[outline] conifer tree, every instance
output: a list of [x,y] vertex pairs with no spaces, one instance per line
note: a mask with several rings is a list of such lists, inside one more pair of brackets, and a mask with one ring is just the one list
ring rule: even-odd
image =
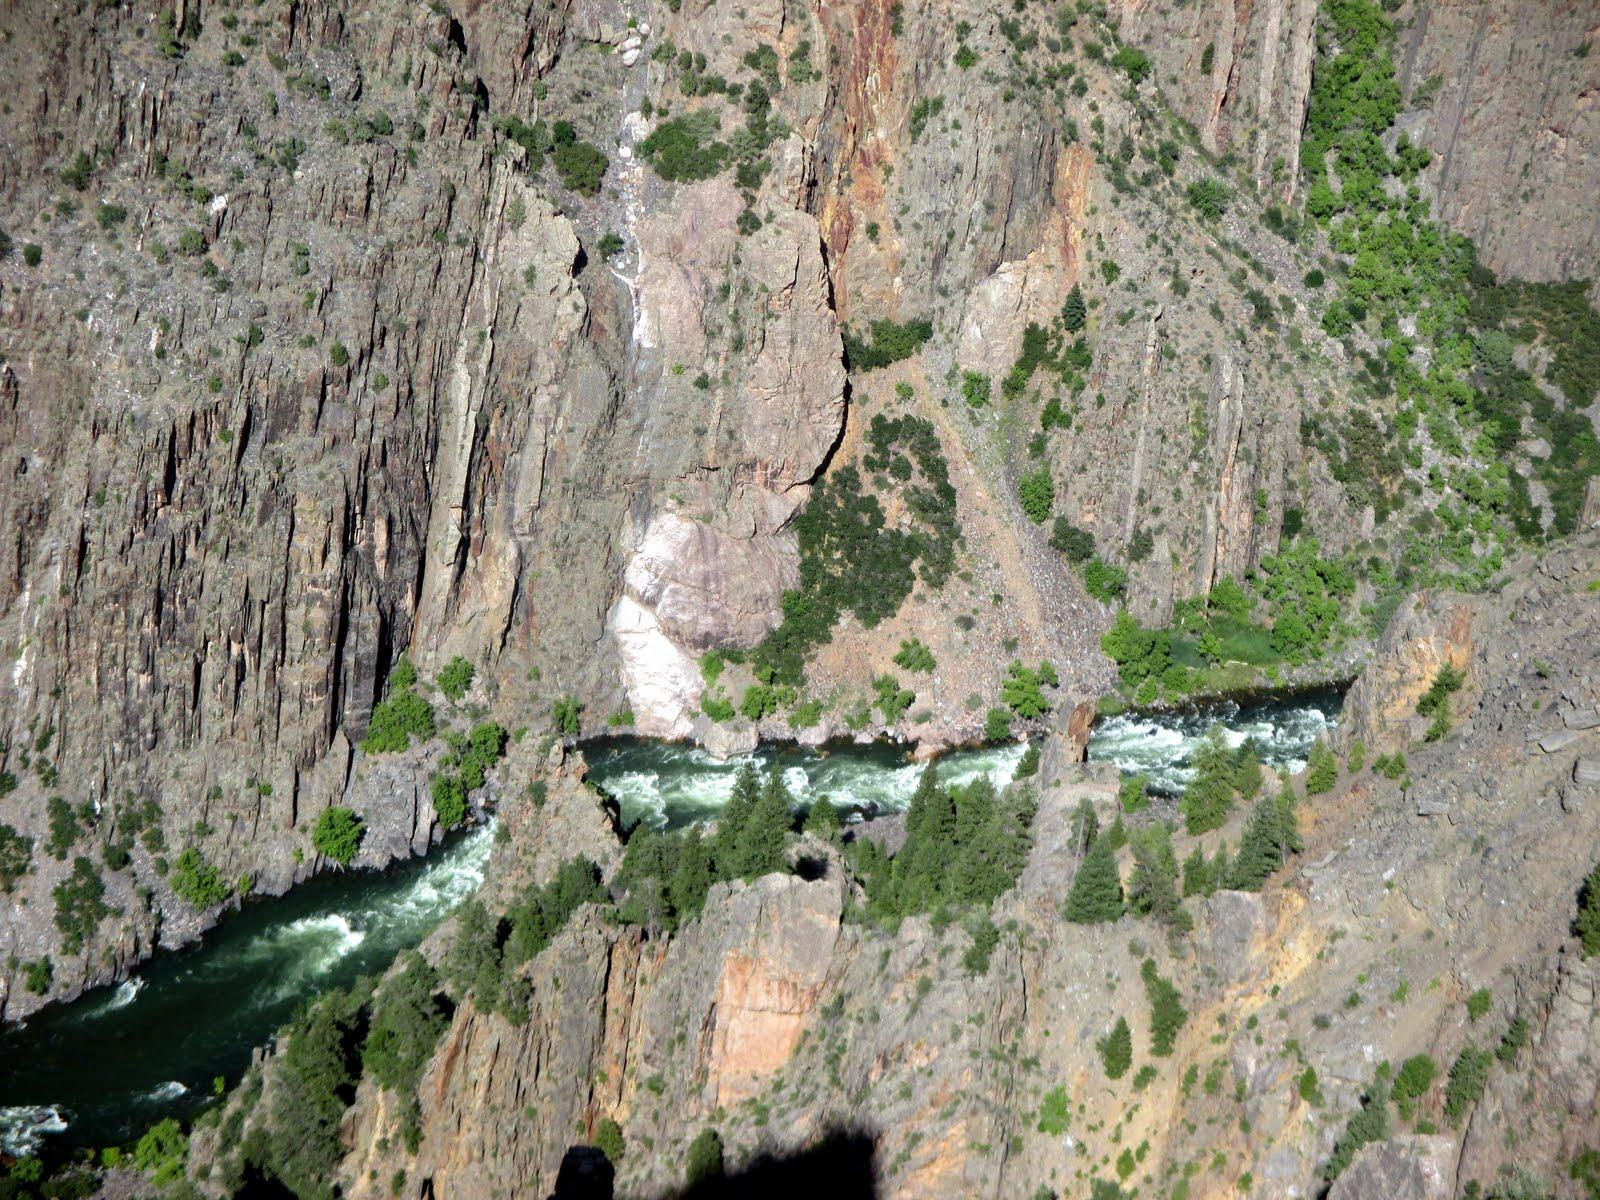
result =
[[1178,907],[1177,879],[1178,867],[1167,828],[1160,823],[1136,831],[1131,840],[1134,863],[1128,886],[1128,906],[1137,914],[1154,916],[1160,919],[1169,919]]
[[1120,1079],[1131,1066],[1133,1052],[1130,1029],[1124,1016],[1119,1016],[1111,1032],[1098,1042],[1097,1046],[1107,1077],[1112,1080]]
[[1201,846],[1197,844],[1183,862],[1183,883],[1182,894],[1184,898],[1210,895],[1213,889],[1210,873],[1210,865]]
[[1083,329],[1086,323],[1086,306],[1080,287],[1075,284],[1071,290],[1063,306],[1062,315],[1065,329],[1069,332],[1076,332]]
[[1282,771],[1280,775],[1280,785],[1276,801],[1280,811],[1280,819],[1283,832],[1283,844],[1285,855],[1302,853],[1304,845],[1299,827],[1298,812],[1298,799],[1287,771]]
[[1254,807],[1241,839],[1238,852],[1230,866],[1225,885],[1236,890],[1259,891],[1266,880],[1282,863],[1287,853],[1285,832],[1282,825],[1282,812],[1276,798],[1261,798]]
[[670,885],[670,897],[675,919],[679,923],[698,915],[701,910],[713,879],[713,871],[710,850],[697,827],[692,827],[683,835]]
[[1092,802],[1085,796],[1079,802],[1074,811],[1072,831],[1072,838],[1076,856],[1081,860],[1089,851],[1099,834],[1098,819]]
[[760,780],[753,765],[747,763],[739,771],[729,798],[718,817],[716,831],[712,840],[711,851],[716,873],[723,878],[734,878],[743,874],[742,844],[744,828],[760,794]]
[[1101,837],[1094,842],[1078,871],[1066,904],[1066,920],[1076,923],[1098,923],[1118,920],[1124,912],[1124,897],[1114,852],[1108,840]]
[[1581,940],[1583,955],[1590,958],[1600,954],[1600,864],[1597,864],[1586,880],[1580,895],[1580,903],[1573,930]]
[[779,769],[774,765],[756,803],[752,807],[741,838],[740,875],[747,879],[786,869],[788,865],[787,841],[794,822],[792,800]]
[[806,832],[826,840],[832,840],[838,833],[842,824],[839,812],[827,795],[821,795],[811,806],[806,818],[804,827]]
[[1234,754],[1226,744],[1219,725],[1210,731],[1196,752],[1194,760],[1194,775],[1187,786],[1179,804],[1189,834],[1198,835],[1219,828],[1224,824],[1233,805],[1235,788],[1240,772]]
[[1324,794],[1332,790],[1338,775],[1338,767],[1336,759],[1331,749],[1325,742],[1319,741],[1312,748],[1308,757],[1305,789],[1308,796]]

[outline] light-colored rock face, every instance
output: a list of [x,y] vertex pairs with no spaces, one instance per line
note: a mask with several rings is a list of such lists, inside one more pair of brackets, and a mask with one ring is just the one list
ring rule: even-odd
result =
[[1329,1200],[1451,1200],[1456,1194],[1456,1146],[1451,1138],[1435,1136],[1400,1138],[1372,1145],[1361,1151],[1348,1169],[1335,1182],[1329,1193]]

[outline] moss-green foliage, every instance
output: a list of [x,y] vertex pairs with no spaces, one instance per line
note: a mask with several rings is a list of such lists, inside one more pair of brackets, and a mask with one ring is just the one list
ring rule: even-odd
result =
[[577,737],[581,730],[581,717],[583,706],[574,696],[564,696],[557,699],[552,706],[552,725],[556,733],[565,737]]
[[962,395],[973,408],[985,406],[992,397],[992,381],[987,374],[965,369],[961,376]]
[[1189,202],[1204,219],[1217,221],[1226,210],[1230,195],[1228,188],[1218,180],[1207,177],[1190,183],[1186,191]]
[[1424,1096],[1438,1074],[1437,1062],[1429,1055],[1419,1054],[1407,1059],[1395,1076],[1391,1093],[1401,1116],[1409,1120],[1415,1112],[1416,1102]]
[[1103,603],[1111,603],[1122,597],[1126,589],[1127,573],[1124,568],[1106,562],[1097,556],[1084,563],[1082,575],[1085,587],[1091,596]]
[[1063,1087],[1057,1086],[1047,1092],[1041,1102],[1036,1127],[1039,1132],[1052,1136],[1058,1136],[1066,1131],[1070,1123],[1070,1102]]
[[1487,988],[1479,988],[1468,997],[1466,1004],[1469,1018],[1472,1022],[1477,1022],[1490,1011],[1493,1003],[1493,993]]
[[578,857],[563,863],[547,886],[530,886],[498,919],[476,898],[463,905],[457,921],[456,940],[445,959],[445,975],[458,998],[471,993],[480,1007],[499,1011],[516,1025],[526,1020],[526,981],[519,979],[516,969],[543,950],[582,904],[602,902],[608,897],[595,864]]
[[890,674],[883,674],[873,680],[876,705],[879,709],[886,725],[892,725],[899,721],[915,700],[915,693],[909,689],[901,688],[897,679]]
[[872,321],[865,337],[846,328],[843,332],[845,360],[850,369],[856,371],[869,371],[881,368],[915,355],[933,335],[932,324],[924,319],[899,323],[886,319]]
[[970,928],[972,942],[963,955],[963,964],[968,974],[974,977],[983,977],[987,972],[993,952],[998,946],[1000,931],[985,912],[973,922]]
[[1587,877],[1579,893],[1578,904],[1573,930],[1580,940],[1584,957],[1600,956],[1600,864],[1597,864]]
[[[1483,586],[1500,569],[1506,534],[1532,538],[1573,529],[1588,479],[1600,471],[1600,442],[1575,410],[1592,400],[1600,355],[1600,318],[1584,297],[1589,284],[1548,285],[1500,284],[1478,264],[1471,242],[1434,222],[1414,180],[1431,153],[1399,134],[1392,156],[1383,145],[1402,106],[1393,63],[1394,32],[1376,0],[1326,0],[1302,154],[1309,216],[1321,222],[1349,266],[1346,286],[1326,307],[1322,325],[1338,338],[1362,323],[1388,347],[1382,356],[1366,356],[1368,380],[1375,395],[1394,397],[1394,415],[1380,436],[1328,460],[1357,503],[1372,503],[1383,522],[1401,485],[1399,460],[1423,461],[1411,438],[1423,427],[1443,462],[1434,475],[1442,497],[1434,510],[1440,529],[1435,537],[1415,540],[1406,549],[1406,560],[1463,586]],[[1550,493],[1553,518],[1544,530],[1523,478],[1508,459],[1528,416],[1555,451],[1533,468]],[[1512,343],[1542,338],[1551,352],[1550,374],[1573,407],[1558,409],[1512,360]],[[1313,428],[1312,439],[1328,454],[1332,432]],[[1416,335],[1401,334],[1400,321],[1415,317]]]
[[985,716],[984,729],[984,740],[989,743],[997,743],[1010,740],[1012,733],[1012,714],[1009,709],[999,707],[989,708]]
[[1052,547],[1063,554],[1071,564],[1081,564],[1092,558],[1095,553],[1095,543],[1092,534],[1074,525],[1064,516],[1058,516],[1053,523],[1050,541]]
[[956,495],[936,432],[930,422],[908,415],[890,418],[878,413],[869,425],[863,465],[884,489],[897,489],[914,522],[890,527],[878,497],[865,489],[861,472],[853,464],[840,468],[818,483],[806,507],[795,520],[801,560],[799,587],[783,594],[783,623],[751,653],[751,665],[761,682],[795,689],[803,681],[805,659],[814,647],[827,643],[842,612],[851,611],[869,629],[897,612],[919,578],[929,587],[941,588],[953,570],[960,533],[956,518]]
[[1119,1016],[1112,1030],[1096,1044],[1107,1078],[1113,1080],[1119,1080],[1131,1068],[1133,1052],[1131,1033],[1125,1017]]
[[439,771],[429,783],[435,812],[443,828],[454,828],[466,819],[469,796],[483,786],[487,773],[503,755],[508,736],[503,727],[494,722],[481,722],[466,736],[454,732],[446,737],[451,750],[439,760]]
[[1054,506],[1055,492],[1053,481],[1048,465],[1042,464],[1034,470],[1023,475],[1019,481],[1019,498],[1025,514],[1034,524],[1041,524],[1048,519]]
[[92,863],[81,855],[72,860],[72,873],[54,887],[53,894],[56,905],[56,927],[61,933],[61,947],[69,954],[77,954],[91,937],[102,919],[121,911],[106,904],[106,885]]
[[1087,320],[1087,309],[1080,286],[1075,283],[1063,305],[1061,316],[1064,329],[1068,332],[1076,333],[1085,327]]
[[1152,68],[1149,58],[1142,52],[1131,46],[1122,45],[1110,59],[1111,65],[1125,72],[1133,84],[1139,84],[1150,75]]
[[1094,839],[1075,876],[1063,913],[1068,922],[1083,924],[1107,922],[1119,919],[1124,911],[1124,895],[1112,840],[1103,836]]
[[1493,1055],[1488,1051],[1469,1046],[1461,1051],[1451,1068],[1445,1091],[1444,1112],[1453,1125],[1458,1125],[1482,1096],[1493,1061]]
[[724,1148],[720,1134],[713,1128],[703,1128],[688,1146],[685,1163],[685,1187],[691,1188],[719,1179],[724,1175]]
[[177,1121],[172,1118],[166,1118],[149,1128],[136,1143],[133,1156],[135,1166],[150,1176],[152,1184],[163,1187],[182,1179],[187,1158],[188,1143]]
[[327,993],[280,1035],[280,1053],[268,1119],[253,1126],[243,1145],[244,1161],[303,1200],[331,1200],[337,1193],[334,1186],[335,1169],[345,1152],[339,1128],[359,1078],[359,1053],[364,1015],[362,998],[346,990]]
[[312,833],[313,845],[320,854],[342,865],[348,864],[358,851],[364,830],[363,823],[351,809],[335,805],[325,809],[319,816]]
[[893,662],[904,669],[915,672],[932,673],[937,666],[933,653],[919,638],[914,637],[907,640],[902,640],[899,651],[893,656]]
[[827,795],[821,795],[813,802],[807,813],[804,824],[804,829],[806,833],[829,840],[837,836],[842,826],[842,820],[838,809]]
[[565,186],[581,195],[593,197],[599,192],[609,164],[608,156],[595,145],[578,139],[573,126],[567,121],[556,121],[552,128],[553,153],[552,161]]
[[1255,590],[1261,595],[1269,611],[1272,649],[1289,664],[1310,661],[1326,653],[1334,641],[1337,623],[1345,602],[1355,589],[1354,575],[1342,562],[1323,558],[1315,539],[1297,538],[1288,549],[1263,559],[1254,581]]
[[1226,887],[1237,890],[1259,891],[1271,874],[1287,861],[1288,856],[1302,849],[1295,814],[1296,802],[1292,787],[1286,783],[1277,796],[1258,799],[1241,837],[1238,851],[1231,863],[1226,878]]
[[1015,884],[1027,857],[1035,801],[1028,789],[1013,789],[1001,796],[987,780],[978,780],[964,787],[948,788],[940,783],[932,765],[924,771],[907,813],[906,841],[891,861],[873,841],[858,838],[850,847],[850,860],[867,893],[867,915],[890,924],[908,915],[969,906],[984,908]]
[[1452,724],[1451,697],[1463,685],[1465,678],[1464,672],[1447,663],[1441,665],[1429,687],[1417,701],[1417,713],[1433,718],[1424,736],[1425,741],[1438,741],[1448,734]]
[[53,796],[47,802],[47,814],[49,822],[49,834],[45,846],[50,855],[57,860],[63,860],[80,835],[79,825],[71,807],[62,796]]
[[1039,769],[1041,754],[1037,743],[1030,742],[1019,759],[1013,774],[1013,780],[1022,780],[1035,776]]
[[1162,1058],[1172,1054],[1177,1036],[1186,1022],[1188,1014],[1182,1003],[1181,994],[1171,982],[1160,975],[1152,958],[1146,958],[1140,969],[1151,1011],[1151,1054]]
[[1009,664],[1007,675],[1002,684],[1001,698],[1016,715],[1026,720],[1037,719],[1050,711],[1051,705],[1042,688],[1059,686],[1059,679],[1053,665],[1046,660],[1032,670],[1018,661]]
[[413,737],[424,741],[434,736],[436,728],[432,705],[411,689],[416,673],[403,658],[390,675],[388,695],[374,707],[367,734],[362,743],[363,749],[370,753],[391,753],[408,749]]
[[21,834],[9,824],[0,823],[0,893],[10,893],[17,881],[31,869],[33,840]]
[[721,173],[730,161],[731,151],[727,144],[715,139],[720,131],[720,122],[715,110],[701,109],[694,113],[675,117],[659,124],[640,145],[640,152],[663,179],[681,182],[709,179]]
[[362,1068],[383,1087],[398,1094],[403,1113],[403,1135],[412,1147],[420,1133],[417,1120],[416,1088],[422,1072],[448,1022],[437,973],[421,955],[413,951],[406,954],[400,971],[385,981],[373,998],[370,1020],[361,1052]]
[[1324,742],[1318,741],[1311,749],[1308,756],[1306,779],[1306,794],[1310,796],[1330,792],[1336,783],[1338,775],[1338,766],[1336,757],[1331,748]]
[[594,1146],[602,1152],[613,1166],[620,1166],[625,1153],[625,1141],[622,1129],[614,1119],[608,1117],[601,1120],[596,1127],[593,1139]]
[[1330,1182],[1338,1177],[1350,1164],[1361,1149],[1368,1144],[1383,1140],[1389,1136],[1389,1069],[1386,1064],[1379,1069],[1356,1111],[1349,1119],[1323,1169],[1324,1178]]
[[452,702],[458,702],[470,686],[475,676],[475,669],[469,661],[459,655],[454,657],[439,673],[436,682],[441,692]]
[[47,957],[23,964],[25,987],[35,995],[44,995],[49,991],[53,983],[54,968],[53,962]]
[[233,887],[223,878],[219,869],[205,861],[198,848],[192,846],[185,849],[174,862],[168,877],[168,882],[175,893],[196,908],[208,908],[224,902],[232,895]]

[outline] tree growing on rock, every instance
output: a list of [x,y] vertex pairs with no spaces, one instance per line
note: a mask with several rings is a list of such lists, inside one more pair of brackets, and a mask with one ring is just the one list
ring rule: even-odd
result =
[[1124,1016],[1119,1016],[1111,1032],[1098,1042],[1097,1047],[1108,1079],[1119,1080],[1131,1066],[1133,1050],[1130,1029]]
[[1324,742],[1319,741],[1312,748],[1308,757],[1305,789],[1308,796],[1329,793],[1333,788],[1338,778],[1338,764],[1331,748]]
[[1065,914],[1067,921],[1083,924],[1115,921],[1124,914],[1124,895],[1113,848],[1107,838],[1096,838],[1075,877],[1066,905]]
[[1580,892],[1578,912],[1574,925],[1574,932],[1580,938],[1584,956],[1589,958],[1600,954],[1600,864],[1597,864],[1586,880]]

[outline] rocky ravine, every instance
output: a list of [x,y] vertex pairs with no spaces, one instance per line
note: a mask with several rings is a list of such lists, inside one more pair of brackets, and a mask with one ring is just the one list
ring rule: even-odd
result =
[[[962,539],[949,583],[921,588],[874,630],[847,616],[808,667],[807,691],[824,709],[805,737],[890,732],[936,747],[974,737],[1010,659],[1055,662],[1067,704],[1093,698],[1110,678],[1096,638],[1110,617],[1017,506],[1017,478],[1036,463],[1027,431],[1037,416],[1000,392],[1030,322],[1050,322],[1074,285],[1089,297],[1091,358],[1066,433],[1044,446],[1064,513],[1130,568],[1129,605],[1149,621],[1273,552],[1290,509],[1332,550],[1372,535],[1374,514],[1339,487],[1300,429],[1353,403],[1353,364],[1312,318],[1303,276],[1325,248],[1273,238],[1257,221],[1264,202],[1290,198],[1314,39],[1311,5],[1130,6],[1013,26],[972,4],[654,3],[263,3],[247,13],[187,0],[174,6],[13,7],[0,53],[12,96],[0,110],[0,224],[17,248],[0,263],[0,445],[12,467],[0,496],[8,536],[0,576],[6,764],[20,785],[0,802],[6,821],[42,847],[53,794],[83,812],[81,840],[59,858],[38,851],[0,930],[6,963],[56,962],[45,996],[0,976],[0,1013],[9,1018],[119,975],[156,945],[186,941],[216,917],[174,897],[156,859],[193,845],[227,878],[273,893],[321,868],[308,829],[337,800],[367,819],[362,866],[425,849],[438,831],[424,782],[438,746],[375,762],[358,748],[389,667],[405,651],[428,679],[459,654],[479,676],[451,723],[490,713],[508,728],[543,727],[558,696],[579,700],[586,733],[631,714],[636,730],[734,747],[793,731],[782,713],[715,724],[700,711],[702,651],[750,646],[772,628],[798,563],[792,522],[819,473],[859,461],[872,417],[905,412],[930,422],[950,469]],[[1483,100],[1437,91],[1434,123],[1459,110],[1435,181],[1444,211],[1475,231],[1514,188],[1483,165],[1536,120],[1561,129],[1563,150],[1518,214],[1571,210],[1592,166],[1575,17],[1562,8],[1547,41],[1564,66],[1537,104],[1518,77]],[[740,110],[706,78],[771,93],[767,169],[755,178],[664,179],[638,161],[643,136],[669,113],[718,112],[731,139]],[[50,898],[74,859],[149,800],[167,852],[134,843],[130,865],[105,874],[109,916],[77,956],[63,953]],[[1248,153],[1252,187],[1220,226],[1203,226],[1180,195],[1210,163],[1191,151],[1174,179],[1130,189],[1117,163],[1186,132],[1206,151]],[[886,369],[846,377],[840,336],[880,318],[932,323],[924,351]],[[872,683],[906,636],[924,638],[940,664],[896,729],[868,707]],[[567,122],[610,161],[597,190],[518,138],[513,122]],[[1540,276],[1581,276],[1593,267],[1592,237],[1568,221],[1536,260],[1494,243],[1495,262]],[[1448,73],[1449,14],[1407,13],[1408,70]],[[1133,87],[1098,51],[1117,38],[1148,49],[1158,75]],[[990,376],[994,403],[974,409],[960,395],[966,372]],[[1281,317],[1261,323],[1251,280],[1272,281]],[[1508,23],[1480,20],[1484,56]],[[1210,76],[1188,65],[1212,42]]]
[[[1001,943],[981,975],[962,964],[968,933],[915,917],[891,933],[845,918],[851,887],[826,846],[808,846],[830,862],[817,879],[777,876],[715,888],[704,914],[673,937],[651,940],[586,908],[526,970],[533,990],[520,1026],[467,1004],[456,1011],[418,1085],[422,1136],[414,1158],[399,1149],[399,1098],[364,1080],[344,1121],[346,1194],[381,1197],[397,1167],[441,1196],[547,1195],[566,1151],[611,1117],[627,1131],[618,1195],[667,1196],[680,1184],[685,1144],[706,1124],[721,1129],[733,1167],[756,1156],[794,1153],[841,1129],[864,1136],[882,1197],[1086,1195],[1090,1179],[1122,1179],[1141,1195],[1300,1197],[1321,1194],[1321,1169],[1380,1064],[1429,1053],[1445,1069],[1465,1046],[1494,1050],[1515,1017],[1527,1022],[1526,1045],[1491,1065],[1482,1098],[1450,1117],[1440,1078],[1338,1177],[1332,1200],[1445,1200],[1527,1170],[1565,1197],[1582,1195],[1565,1166],[1600,1139],[1600,1023],[1596,970],[1569,935],[1579,884],[1600,853],[1595,581],[1600,575],[1600,540],[1591,534],[1482,600],[1417,595],[1406,607],[1356,694],[1341,737],[1407,752],[1411,774],[1399,783],[1365,769],[1301,804],[1306,848],[1260,895],[1226,891],[1194,901],[1195,931],[1169,941],[1157,925],[1127,917],[1112,926],[1069,926],[1058,915],[1074,870],[1069,811],[1085,795],[1110,815],[1115,780],[1046,755],[1032,855],[1018,887],[995,907]],[[595,803],[567,769],[543,810],[521,813],[491,867],[491,890],[544,877],[560,857],[594,845]],[[1435,744],[1416,741],[1414,698],[1444,659],[1465,667],[1453,732]],[[1188,1015],[1171,1056],[1153,1057],[1141,963],[1148,955],[1179,988]],[[1108,1081],[1095,1048],[1121,1014],[1132,1024],[1135,1071]],[[194,1153],[203,1165],[230,1153],[203,1130]],[[448,925],[428,946],[438,956],[452,938]],[[1482,989],[1490,1002],[1469,1014],[1468,997]],[[270,1098],[275,1059],[263,1068]]]

